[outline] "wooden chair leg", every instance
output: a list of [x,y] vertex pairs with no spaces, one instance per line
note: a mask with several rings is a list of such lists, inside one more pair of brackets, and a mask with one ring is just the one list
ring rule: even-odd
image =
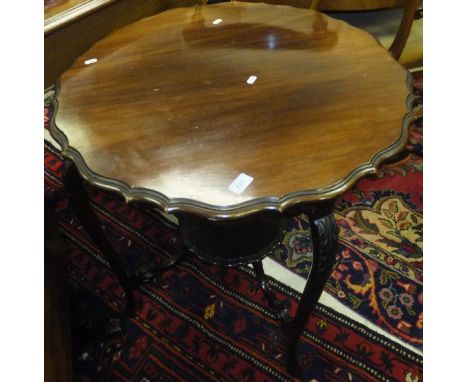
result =
[[401,22],[398,30],[389,50],[395,59],[399,59],[403,51],[409,36],[411,29],[415,16],[417,9],[419,0],[407,0],[405,5]]

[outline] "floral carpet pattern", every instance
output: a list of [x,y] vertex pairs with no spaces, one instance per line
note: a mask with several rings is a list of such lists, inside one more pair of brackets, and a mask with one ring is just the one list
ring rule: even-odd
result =
[[[422,348],[423,310],[422,266],[423,262],[423,222],[422,183],[423,160],[422,129],[422,78],[415,79],[415,113],[417,118],[410,130],[409,142],[404,152],[397,158],[383,166],[375,177],[362,179],[348,192],[337,201],[334,213],[339,229],[339,250],[337,266],[327,284],[326,290],[340,301],[371,321],[417,348]],[[308,220],[304,215],[291,220],[285,237],[281,246],[274,251],[274,259],[302,277],[307,277],[308,272],[313,253],[309,232]]]

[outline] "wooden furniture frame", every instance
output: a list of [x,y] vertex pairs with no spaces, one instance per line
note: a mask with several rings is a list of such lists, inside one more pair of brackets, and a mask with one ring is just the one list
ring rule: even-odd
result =
[[[399,59],[405,47],[410,34],[414,19],[422,17],[419,5],[422,1],[420,0],[292,0],[288,2],[284,0],[263,0],[267,3],[272,4],[286,4],[298,7],[309,7],[313,10],[330,11],[365,11],[403,7],[403,15],[396,34],[389,50],[395,59]],[[258,2],[260,0],[241,0],[246,1]]]
[[[54,109],[49,132],[60,145],[65,158],[64,183],[78,217],[108,261],[123,286],[127,298],[126,313],[133,314],[136,303],[133,293],[136,283],[151,280],[156,273],[174,265],[185,253],[192,253],[207,261],[227,266],[252,263],[266,299],[279,318],[287,340],[289,372],[298,377],[301,369],[296,356],[300,336],[335,264],[338,238],[333,213],[334,200],[363,176],[376,173],[379,166],[404,148],[413,116],[411,77],[366,33],[314,11],[259,4],[231,3],[173,10],[136,23],[110,35],[77,60],[63,76],[50,101]],[[113,250],[86,196],[85,183],[117,192],[128,203],[139,203],[177,217],[185,247],[163,263],[136,275],[129,273]],[[261,262],[282,236],[285,217],[306,214],[309,219],[314,252],[313,262],[297,311],[292,318],[271,292]],[[258,176],[249,196],[236,196],[227,192],[215,192],[224,181],[223,166],[204,173],[204,182],[210,186],[178,186],[177,180],[187,178],[198,166],[205,167],[214,161],[229,167],[244,163]],[[265,58],[274,57],[260,76],[265,81],[255,88],[229,80],[244,75],[243,68],[236,60],[253,66],[266,62]],[[269,138],[266,145],[254,144],[259,136],[251,126],[252,119],[261,124],[263,112],[270,124],[260,136]],[[160,88],[151,89],[147,81],[156,78],[166,92],[162,102],[148,102]],[[251,160],[237,157],[237,149],[229,151],[220,145],[227,140],[239,149],[250,147]],[[209,66],[210,71],[195,71],[188,62],[210,65],[206,55],[220,59],[219,66]],[[225,22],[214,34],[204,21],[218,17]],[[290,98],[280,96],[265,104],[260,101],[276,90],[286,91]],[[346,117],[339,128],[327,111],[329,107]],[[280,168],[285,162],[301,171],[303,176],[295,177]],[[197,146],[202,145],[195,162],[186,150]],[[303,139],[299,146],[285,138],[292,132]],[[231,98],[241,105],[256,106],[228,109]],[[180,161],[161,161],[169,151]],[[98,65],[87,67],[89,57],[99,57]],[[136,153],[146,156],[144,161],[133,161]],[[170,175],[154,180],[152,175],[165,172]],[[210,111],[210,117],[200,119],[200,111]],[[171,119],[176,113],[183,122],[174,124]],[[186,104],[195,100],[198,108],[192,110]],[[160,113],[171,107],[180,107],[173,113]],[[368,107],[355,111],[359,102],[365,102]],[[340,146],[336,142],[348,143],[344,155]],[[285,28],[292,18],[296,29]],[[371,131],[363,120],[375,122]],[[362,142],[370,131],[374,132],[367,143]],[[287,125],[281,116],[288,111]],[[291,71],[291,58],[298,66]],[[277,44],[269,44],[272,33]],[[383,67],[387,77],[379,77]],[[237,42],[238,48],[225,48]],[[300,156],[305,164],[294,162]],[[296,55],[302,55],[303,61],[295,60]],[[320,98],[309,93],[311,87]],[[185,62],[181,60],[177,52],[182,52]],[[210,77],[218,81],[212,87]],[[199,133],[205,127],[210,134]],[[363,62],[356,66],[356,56]],[[321,68],[320,76],[313,68]],[[277,183],[279,173],[283,184]],[[339,70],[342,64],[348,71]],[[181,96],[188,97],[180,104]]]

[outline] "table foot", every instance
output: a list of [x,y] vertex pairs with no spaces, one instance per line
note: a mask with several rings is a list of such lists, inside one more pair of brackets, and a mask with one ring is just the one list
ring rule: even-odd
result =
[[302,371],[297,359],[297,348],[300,337],[308,321],[310,314],[315,307],[324,288],[327,280],[336,262],[336,258],[338,239],[338,232],[332,210],[332,205],[325,209],[317,210],[309,214],[309,219],[314,252],[312,264],[303,293],[300,300],[296,313],[293,319],[283,324],[283,330],[287,338],[287,370],[294,376],[298,377]]
[[109,263],[112,270],[123,288],[127,302],[124,308],[124,312],[128,315],[134,315],[136,303],[135,305],[134,287],[133,283],[127,275],[121,261],[115,253],[110,243],[102,230],[101,223],[89,202],[84,183],[74,163],[71,160],[65,159],[63,168],[64,174],[63,179],[65,190],[68,194],[71,205],[83,226],[86,231]]

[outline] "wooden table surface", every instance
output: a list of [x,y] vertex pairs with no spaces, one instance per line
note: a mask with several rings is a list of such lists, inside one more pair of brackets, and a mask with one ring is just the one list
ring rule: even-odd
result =
[[[84,177],[93,183],[120,191],[127,199],[150,200],[167,212],[187,210],[214,217],[240,216],[263,208],[283,210],[299,202],[333,198],[346,190],[362,175],[374,172],[381,161],[405,147],[407,127],[412,115],[408,115],[407,99],[410,92],[407,82],[408,74],[370,34],[314,11],[283,6],[232,2],[215,5],[173,9],[139,21],[116,31],[97,43],[65,72],[61,79],[57,113],[51,133],[64,145],[64,155],[74,159]],[[227,188],[241,172],[253,177],[252,183],[239,195]]]

